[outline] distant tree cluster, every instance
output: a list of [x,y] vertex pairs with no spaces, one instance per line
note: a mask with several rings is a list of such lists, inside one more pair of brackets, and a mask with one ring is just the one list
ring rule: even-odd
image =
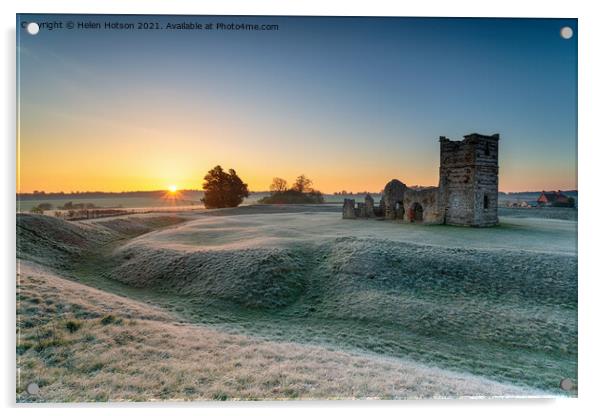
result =
[[321,192],[312,188],[313,181],[302,174],[297,177],[291,187],[289,188],[286,180],[278,177],[273,178],[272,184],[270,186],[270,196],[266,196],[257,202],[264,204],[308,204],[323,203],[324,199]]
[[46,211],[50,210],[53,208],[52,204],[48,203],[41,203],[36,206],[32,207],[30,210],[31,213],[42,214]]
[[557,207],[574,208],[575,206],[575,199],[572,197],[568,197],[566,202],[553,202],[551,206],[553,207]]
[[204,179],[203,188],[204,196],[201,200],[204,204],[206,208],[218,208],[235,207],[241,204],[244,199],[249,196],[248,185],[242,181],[234,169],[230,169],[227,173],[219,164],[207,173]]

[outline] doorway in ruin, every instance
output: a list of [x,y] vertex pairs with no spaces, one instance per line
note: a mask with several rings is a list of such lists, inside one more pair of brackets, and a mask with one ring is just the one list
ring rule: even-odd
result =
[[413,203],[410,209],[410,221],[413,222],[422,222],[423,220],[423,208],[421,204],[416,202],[414,203]]
[[399,201],[398,200],[395,204],[395,218],[400,220],[403,219],[404,215],[404,209],[403,202]]

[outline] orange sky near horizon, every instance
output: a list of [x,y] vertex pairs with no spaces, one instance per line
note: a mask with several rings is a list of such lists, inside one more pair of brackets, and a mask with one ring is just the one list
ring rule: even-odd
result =
[[[315,188],[325,193],[343,191],[380,191],[389,180],[396,178],[409,185],[438,186],[439,152],[438,138],[398,139],[398,143],[388,152],[368,141],[347,147],[346,131],[334,132],[315,126],[289,130],[278,124],[267,127],[258,120],[248,119],[238,125],[182,113],[174,113],[150,106],[129,111],[135,104],[122,103],[122,108],[111,110],[111,117],[92,115],[101,109],[91,102],[88,114],[61,112],[33,105],[23,114],[19,129],[17,187],[19,194],[36,191],[55,192],[98,191],[114,192],[168,189],[171,184],[181,189],[201,189],[205,173],[219,163],[224,169],[234,168],[252,191],[267,191],[273,177],[281,177],[292,183],[298,174],[304,174],[313,180]],[[521,140],[505,140],[503,134],[500,143],[500,191],[534,191],[556,189],[576,189],[576,161],[565,158],[538,159],[521,145]],[[305,140],[305,133],[311,135],[311,141]],[[298,147],[291,148],[291,143],[299,143]]]
[[[215,154],[204,151],[202,143],[187,142],[188,148],[164,142],[151,140],[147,149],[140,149],[137,141],[132,142],[124,141],[115,147],[105,141],[105,145],[90,149],[86,146],[51,140],[55,145],[41,151],[30,145],[28,139],[21,142],[18,164],[17,193],[30,193],[35,190],[49,192],[78,192],[93,191],[116,192],[162,190],[174,184],[179,189],[201,189],[204,175],[210,169],[219,163],[224,169],[234,168],[242,179],[248,184],[251,191],[267,191],[274,177],[285,178],[290,185],[299,174],[304,174],[313,180],[315,188],[325,193],[341,192],[380,191],[389,180],[396,178],[409,185],[438,186],[438,143],[433,139],[431,155],[418,152],[414,155],[396,155],[392,153],[386,158],[359,157],[353,153],[340,155],[342,160],[332,161],[327,154],[309,155],[302,150],[297,153],[297,158],[285,157],[260,146],[254,149],[246,148],[228,151],[227,146],[213,143]],[[577,189],[577,183],[570,178],[576,177],[576,173],[571,165],[554,171],[554,175],[537,176],[533,175],[534,165],[512,160],[504,160],[503,155],[500,164],[500,191],[506,192]]]
[[[158,190],[174,185],[181,189],[201,189],[204,176],[209,169],[219,164],[225,169],[234,168],[252,191],[267,191],[273,177],[281,177],[292,183],[298,174],[304,174],[313,180],[315,188],[325,193],[340,192],[380,191],[389,180],[396,178],[409,185],[438,186],[439,150],[438,138],[419,140],[421,145],[413,149],[403,145],[404,139],[400,137],[398,150],[384,151],[368,142],[345,150],[345,137],[313,128],[313,142],[306,145],[301,132],[285,131],[278,128],[267,129],[250,120],[241,127],[218,122],[211,123],[200,120],[183,124],[182,116],[149,108],[128,113],[127,120],[115,112],[112,118],[77,116],[34,107],[20,125],[18,154],[17,193],[28,193],[36,191],[54,192],[99,191],[112,192]],[[576,189],[576,162],[565,159],[542,162],[534,159],[532,154],[519,149],[505,150],[508,145],[503,136],[500,142],[500,191],[534,191],[556,189]],[[300,147],[291,150],[290,143],[300,142]],[[288,133],[286,144],[279,138]],[[507,152],[514,156],[506,158]]]

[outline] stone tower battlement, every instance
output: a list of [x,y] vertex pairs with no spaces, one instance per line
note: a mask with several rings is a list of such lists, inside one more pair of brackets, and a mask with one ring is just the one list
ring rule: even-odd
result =
[[490,136],[474,133],[465,136],[462,141],[453,141],[445,137],[440,137],[440,175],[439,188],[443,223],[457,225],[489,226],[498,224],[497,206],[498,200],[498,151],[499,133]]

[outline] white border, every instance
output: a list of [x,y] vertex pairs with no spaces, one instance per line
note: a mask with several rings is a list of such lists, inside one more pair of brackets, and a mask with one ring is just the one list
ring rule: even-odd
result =
[[[579,321],[579,399],[535,400],[459,400],[387,402],[337,402],[219,403],[170,405],[169,411],[196,415],[200,411],[223,414],[238,414],[244,412],[251,415],[278,414],[284,411],[296,414],[316,413],[320,414],[341,413],[362,415],[369,411],[390,414],[406,411],[443,412],[449,415],[539,413],[562,415],[587,413],[596,408],[601,373],[600,354],[602,350],[600,331],[596,321],[600,317],[601,275],[597,258],[600,254],[600,211],[602,207],[602,191],[598,189],[600,173],[598,155],[602,155],[600,131],[598,120],[602,112],[598,103],[602,94],[600,87],[602,24],[594,2],[556,1],[529,2],[522,0],[507,0],[494,3],[484,1],[456,0],[397,2],[380,0],[354,1],[305,0],[301,2],[268,1],[134,0],[56,1],[40,0],[0,1],[3,41],[2,79],[4,96],[0,102],[5,133],[2,143],[2,167],[1,220],[2,240],[1,255],[3,292],[2,346],[1,403],[12,413],[26,414],[43,411],[45,415],[81,414],[82,406],[64,409],[57,406],[14,408],[15,351],[14,344],[15,319],[14,275],[15,233],[15,13],[99,13],[295,15],[418,16],[529,17],[579,17]],[[112,414],[144,413],[150,415],[163,415],[166,411],[158,405],[123,405],[109,409]],[[106,404],[85,409],[88,414],[107,414]]]

